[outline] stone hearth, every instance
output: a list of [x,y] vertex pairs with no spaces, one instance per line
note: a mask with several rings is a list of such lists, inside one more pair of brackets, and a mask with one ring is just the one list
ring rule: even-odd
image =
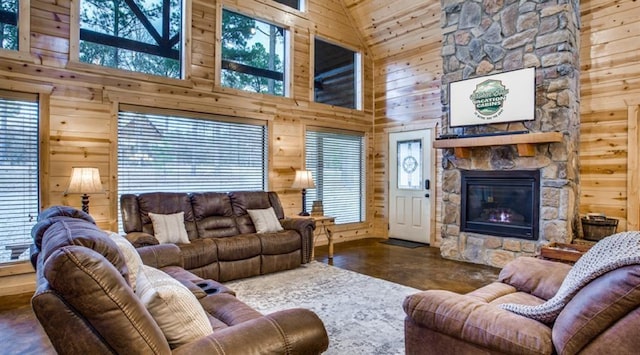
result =
[[[524,130],[531,132],[562,132],[562,142],[537,144],[534,156],[520,156],[514,145],[498,145],[473,148],[469,157],[456,157],[452,149],[443,150],[443,209],[441,253],[443,257],[500,267],[520,255],[536,255],[541,246],[553,241],[567,243],[571,241],[578,224],[578,192],[579,92],[579,1],[561,1],[468,0],[464,1],[442,0],[443,56],[442,101],[443,105],[442,134],[461,134]],[[474,170],[540,170],[540,189],[539,238],[535,241],[464,232],[460,232],[460,207],[461,169]],[[450,82],[518,69],[536,67],[536,120],[518,123],[468,127],[464,130],[449,127],[448,86]]]

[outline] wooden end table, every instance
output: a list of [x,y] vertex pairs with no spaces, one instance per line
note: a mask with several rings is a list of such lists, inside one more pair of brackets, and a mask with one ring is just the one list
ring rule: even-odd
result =
[[291,216],[291,218],[307,218],[315,220],[316,228],[314,234],[311,259],[313,260],[315,255],[315,247],[316,241],[318,237],[323,235],[327,238],[328,242],[329,249],[328,258],[331,259],[333,258],[334,249],[333,238],[331,227],[335,225],[335,217],[327,216]]

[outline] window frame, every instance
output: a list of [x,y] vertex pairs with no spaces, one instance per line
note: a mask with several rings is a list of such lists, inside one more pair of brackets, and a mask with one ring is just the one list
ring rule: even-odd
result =
[[[216,35],[214,61],[215,70],[213,91],[226,92],[250,96],[259,95],[276,99],[284,99],[293,97],[293,90],[292,69],[294,66],[293,57],[294,47],[292,37],[292,24],[286,25],[270,18],[280,18],[284,9],[271,8],[265,7],[262,16],[249,15],[249,10],[226,4],[221,1],[217,3],[216,12]],[[285,52],[283,56],[283,96],[266,93],[257,93],[229,87],[222,85],[222,71],[223,67],[222,58],[222,19],[223,10],[227,10],[263,22],[280,27],[284,29],[284,48]],[[299,11],[285,5],[270,1],[271,3],[293,11]]]
[[[308,156],[309,152],[307,144],[307,135],[309,131],[320,133],[343,135],[347,135],[356,137],[360,137],[361,141],[360,164],[360,196],[359,200],[360,208],[360,221],[340,222],[338,216],[331,216],[336,218],[336,224],[343,225],[349,225],[366,223],[367,219],[367,163],[367,133],[362,131],[316,126],[306,126],[304,129],[304,154],[303,158],[304,164],[304,168],[308,170],[315,171],[308,165]],[[321,183],[320,178],[316,172],[314,172],[313,177],[317,190]],[[312,198],[306,198],[307,210],[311,210],[312,204]],[[316,192],[314,189],[313,193],[315,197]],[[327,204],[325,202],[325,213]]]
[[152,82],[189,87],[191,86],[190,80],[191,74],[191,42],[192,0],[182,0],[182,12],[181,17],[182,25],[181,56],[180,60],[181,64],[181,71],[180,78],[174,78],[123,69],[104,66],[89,63],[81,62],[79,58],[80,40],[80,9],[82,0],[78,1],[73,1],[70,10],[69,60],[67,64],[67,68],[105,75]]
[[[364,95],[364,83],[363,76],[364,60],[362,50],[346,44],[317,34],[311,33],[310,36],[310,65],[309,86],[310,90],[309,97],[309,101],[315,104],[325,105],[329,105],[336,108],[351,110],[363,111]],[[315,41],[316,39],[354,52],[354,81],[355,108],[350,108],[318,102],[315,99]]]
[[15,50],[0,48],[0,57],[21,60],[28,60],[32,62],[33,58],[31,54],[30,41],[30,0],[19,0],[18,9],[18,19],[17,23],[18,31],[18,50]]

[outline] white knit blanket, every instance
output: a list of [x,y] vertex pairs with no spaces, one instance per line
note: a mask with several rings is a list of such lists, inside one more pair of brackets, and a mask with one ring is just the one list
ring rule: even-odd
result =
[[577,261],[567,275],[557,293],[546,302],[536,306],[508,303],[500,305],[500,307],[517,314],[549,324],[553,323],[564,307],[580,289],[594,279],[608,272],[623,266],[634,264],[640,264],[640,231],[618,233],[605,238],[597,243]]

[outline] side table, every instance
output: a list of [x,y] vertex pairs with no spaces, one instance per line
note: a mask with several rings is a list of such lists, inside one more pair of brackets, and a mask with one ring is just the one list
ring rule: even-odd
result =
[[313,260],[315,256],[315,245],[318,237],[323,235],[327,238],[328,242],[329,249],[328,258],[331,259],[333,258],[334,247],[333,243],[331,227],[335,225],[335,217],[327,216],[291,216],[291,218],[309,218],[315,220],[316,228],[314,234],[314,238],[313,242],[311,259]]

